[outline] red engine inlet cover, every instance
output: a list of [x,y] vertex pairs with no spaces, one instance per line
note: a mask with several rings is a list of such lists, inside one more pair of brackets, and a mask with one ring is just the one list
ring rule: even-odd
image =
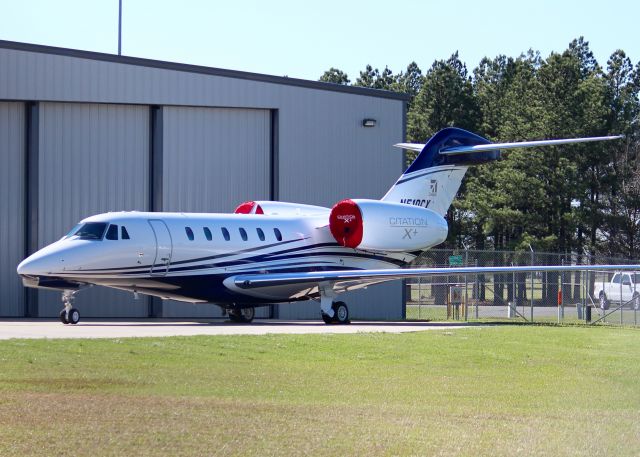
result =
[[332,209],[329,218],[329,224],[330,230],[337,242],[346,247],[355,248],[361,243],[363,236],[363,223],[361,211],[356,203],[349,199],[338,202]]
[[[252,201],[242,202],[235,210],[234,213],[237,214],[265,214],[260,205],[256,206],[256,202]],[[254,213],[254,207],[256,207]]]

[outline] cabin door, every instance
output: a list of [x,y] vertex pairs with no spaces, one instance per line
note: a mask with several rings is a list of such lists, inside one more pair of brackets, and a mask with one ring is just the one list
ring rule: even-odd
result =
[[151,275],[162,276],[166,275],[170,265],[172,254],[172,239],[168,228],[165,222],[161,220],[149,220],[149,224],[150,224],[155,236],[156,248],[155,259],[151,271]]

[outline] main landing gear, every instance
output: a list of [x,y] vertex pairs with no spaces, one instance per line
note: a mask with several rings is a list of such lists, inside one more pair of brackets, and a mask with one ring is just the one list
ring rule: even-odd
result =
[[321,315],[323,320],[326,324],[350,324],[349,315],[349,311],[346,303],[339,301],[334,301],[337,295],[333,289],[333,284],[321,284],[319,288],[320,294]]
[[248,323],[252,322],[255,316],[255,307],[245,307],[247,308],[233,309],[228,310],[229,317],[232,322],[239,323]]
[[64,304],[64,308],[60,311],[59,315],[60,321],[64,324],[72,324],[74,325],[78,323],[80,319],[80,314],[77,308],[74,308],[72,305],[75,295],[76,291],[65,290],[62,294],[62,301]]
[[321,311],[323,321],[327,324],[350,324],[349,315],[347,304],[341,301],[332,302],[331,308],[335,315],[331,316]]

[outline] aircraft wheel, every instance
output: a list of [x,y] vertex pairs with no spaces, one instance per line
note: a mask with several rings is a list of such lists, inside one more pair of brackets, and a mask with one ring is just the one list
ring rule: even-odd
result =
[[601,309],[604,310],[608,310],[609,308],[609,303],[607,299],[606,294],[603,292],[601,292],[599,296],[599,304]]
[[347,305],[343,302],[339,301],[334,303],[332,307],[335,313],[334,318],[335,322],[342,324],[350,324],[349,315],[349,311]]
[[67,314],[66,309],[64,309],[60,311],[59,316],[61,322],[66,325],[67,324],[69,324],[69,322],[67,318]]
[[75,308],[71,308],[67,314],[67,319],[69,324],[73,324],[74,325],[78,323],[80,319],[80,315],[79,311]]
[[248,323],[252,322],[255,316],[255,308],[253,307],[249,307],[245,308],[240,309],[241,322]]
[[231,321],[238,323],[248,323],[252,322],[255,316],[255,307],[249,307],[245,308],[233,310],[229,310],[229,317]]
[[329,316],[329,315],[322,312],[321,311],[321,315],[323,320],[325,324],[331,324],[334,322],[334,318]]

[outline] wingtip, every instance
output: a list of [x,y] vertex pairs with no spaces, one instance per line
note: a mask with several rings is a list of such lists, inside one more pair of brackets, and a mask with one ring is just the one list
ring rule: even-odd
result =
[[414,151],[419,152],[424,148],[425,144],[413,143],[397,143],[392,146],[394,147],[402,149]]

